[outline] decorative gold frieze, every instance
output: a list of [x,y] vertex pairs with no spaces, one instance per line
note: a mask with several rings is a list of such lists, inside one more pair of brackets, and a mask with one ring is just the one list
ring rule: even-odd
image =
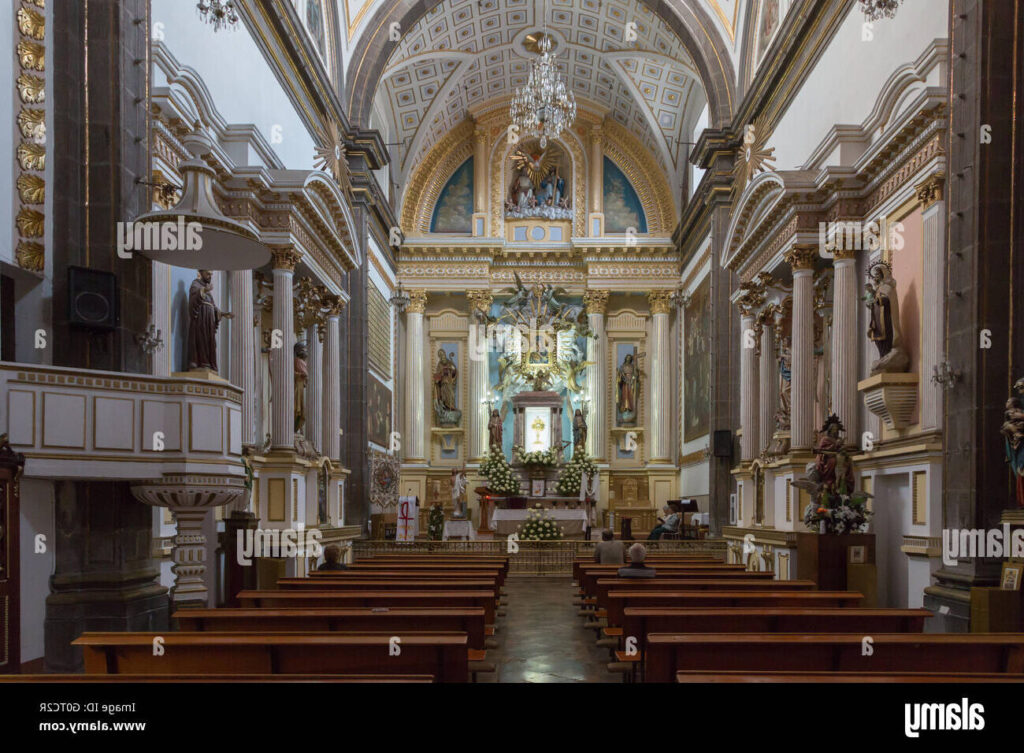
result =
[[21,170],[34,170],[41,171],[45,170],[46,154],[44,146],[22,142],[19,146],[17,152],[17,156]]
[[44,230],[44,214],[35,210],[23,207],[19,212],[16,218],[16,224],[21,235],[30,238],[37,238],[42,237]]
[[40,71],[45,71],[45,46],[41,44],[27,40],[21,40],[16,47],[20,65],[24,69]]
[[587,314],[594,314],[605,315],[607,308],[607,304],[610,292],[606,290],[589,290],[584,293],[584,303]]
[[414,290],[410,292],[410,302],[405,312],[413,314],[424,314],[427,300],[427,293],[423,290]]
[[16,85],[22,102],[29,104],[42,104],[45,100],[45,79],[39,76],[32,75],[27,73],[23,73],[17,77]]
[[670,314],[672,310],[674,290],[656,290],[650,292],[648,297],[650,308],[652,314]]
[[37,41],[43,41],[45,38],[45,18],[43,14],[37,12],[27,8],[22,7],[17,10],[17,20],[20,33]]
[[18,114],[17,121],[20,130],[23,137],[30,140],[41,144],[45,142],[46,131],[45,124],[45,111],[41,109],[22,107]]
[[[45,14],[20,4],[16,12],[17,25],[20,36],[17,40],[17,57],[20,67],[14,86],[22,103],[16,119],[21,138],[15,152],[20,171],[14,181],[22,204],[15,219],[18,236],[15,255],[18,265],[30,271],[43,272],[45,264],[45,245],[42,241],[45,233],[45,214],[32,206],[39,207],[45,204],[45,178],[35,172],[44,173],[46,165],[46,124],[45,108],[30,106],[44,104],[46,87],[45,70]],[[43,0],[25,0],[40,8],[44,8]]]
[[18,178],[16,183],[20,198],[23,203],[36,205],[45,203],[45,182],[43,178],[37,175],[30,173],[23,173]]
[[44,268],[44,260],[45,254],[43,245],[36,242],[22,240],[18,242],[16,250],[16,260],[21,268],[32,271],[42,272]]
[[922,209],[926,210],[938,202],[943,200],[945,179],[944,174],[938,173],[931,176],[916,187],[916,193],[918,201],[922,204]]

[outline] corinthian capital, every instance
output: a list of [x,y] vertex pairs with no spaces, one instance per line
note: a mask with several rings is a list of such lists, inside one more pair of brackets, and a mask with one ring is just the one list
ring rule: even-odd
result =
[[406,311],[407,314],[424,314],[427,300],[427,292],[424,290],[414,290],[410,292],[410,302]]
[[609,291],[603,290],[589,290],[584,293],[584,303],[587,314],[597,314],[604,315],[606,311]]
[[784,254],[785,261],[791,266],[793,270],[808,270],[813,269],[815,261],[818,255],[817,246],[813,245],[796,245]]
[[648,297],[650,307],[652,314],[670,314],[673,302],[672,299],[675,291],[671,290],[654,290],[649,293]]
[[488,290],[471,290],[467,292],[467,296],[470,302],[471,311],[479,312],[483,314],[487,314],[493,301],[493,294]]

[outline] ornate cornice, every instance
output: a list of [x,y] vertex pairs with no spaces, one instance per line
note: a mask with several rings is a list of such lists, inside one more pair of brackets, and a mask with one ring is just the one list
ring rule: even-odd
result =
[[610,292],[606,290],[589,290],[584,293],[584,303],[587,314],[592,314],[605,315],[607,308],[607,304]]

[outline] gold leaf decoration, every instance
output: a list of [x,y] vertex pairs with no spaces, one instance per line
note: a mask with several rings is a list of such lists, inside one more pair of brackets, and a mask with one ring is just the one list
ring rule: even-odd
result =
[[44,143],[46,135],[45,116],[45,111],[41,109],[35,109],[26,107],[22,107],[17,118],[17,121],[22,134],[26,138],[40,144]]
[[22,40],[18,43],[17,50],[20,62],[22,68],[40,71],[45,71],[45,46],[41,44],[27,40]]
[[747,126],[743,133],[743,142],[738,149],[733,171],[734,185],[737,195],[741,194],[751,180],[761,172],[773,170],[775,159],[774,155],[775,147],[767,148],[767,142],[771,134],[767,130],[761,121],[755,121]]
[[18,10],[17,16],[19,29],[22,34],[30,37],[38,41],[43,41],[45,37],[45,18],[42,14],[24,7]]
[[46,152],[44,147],[40,145],[23,142],[18,146],[17,155],[21,169],[26,170],[31,170],[44,171],[46,162]]
[[17,85],[22,101],[28,104],[42,104],[45,100],[45,80],[41,77],[23,73],[17,78]]
[[27,2],[29,2],[35,5],[40,8],[45,9],[45,0],[27,0]]
[[349,183],[349,169],[344,142],[337,124],[333,120],[328,122],[326,143],[315,147],[315,167],[330,173],[344,190]]
[[21,200],[27,204],[43,204],[45,201],[45,182],[42,177],[29,173],[22,173],[17,180],[17,186]]
[[16,249],[16,258],[19,265],[24,269],[37,272],[42,272],[44,267],[45,250],[43,245],[37,242],[25,241],[20,241]]
[[45,218],[41,212],[31,209],[23,207],[19,212],[16,218],[16,224],[21,235],[31,238],[35,238],[42,237],[44,232]]

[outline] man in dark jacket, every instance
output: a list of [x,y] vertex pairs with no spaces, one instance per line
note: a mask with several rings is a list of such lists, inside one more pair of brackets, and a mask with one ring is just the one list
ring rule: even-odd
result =
[[655,577],[656,570],[645,565],[645,560],[647,552],[645,547],[639,543],[635,543],[629,550],[631,565],[621,568],[617,571],[618,577],[627,578],[651,578]]
[[341,549],[337,545],[331,544],[324,548],[323,553],[325,562],[317,568],[317,571],[334,571],[347,570],[347,566],[341,562]]

